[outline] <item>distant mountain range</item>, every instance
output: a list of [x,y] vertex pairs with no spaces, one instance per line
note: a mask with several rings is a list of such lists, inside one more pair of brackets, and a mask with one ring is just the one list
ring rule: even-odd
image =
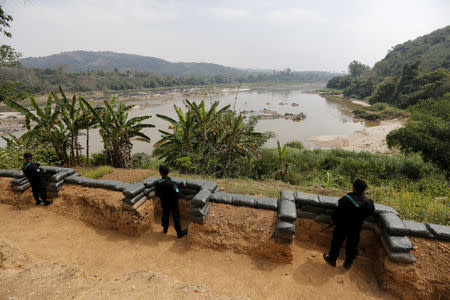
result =
[[[21,62],[24,66],[39,68],[51,68],[55,69],[63,65],[67,66],[69,72],[78,72],[92,70],[96,70],[111,71],[115,69],[122,71],[129,70],[171,75],[179,76],[188,75],[199,75],[212,76],[216,75],[233,76],[244,74],[245,70],[209,63],[190,63],[180,62],[174,63],[161,59],[153,57],[130,54],[118,53],[107,51],[102,52],[84,51],[73,51],[71,52],[65,52],[43,57],[30,57],[22,59]],[[261,70],[261,72],[267,72],[267,70]]]

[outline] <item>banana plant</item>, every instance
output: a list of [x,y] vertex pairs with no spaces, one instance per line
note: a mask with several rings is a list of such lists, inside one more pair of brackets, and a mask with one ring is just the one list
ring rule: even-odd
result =
[[150,142],[150,138],[140,131],[145,128],[151,128],[155,125],[141,123],[152,116],[141,116],[128,119],[128,113],[133,107],[121,103],[114,109],[116,98],[114,97],[109,101],[104,100],[104,107],[98,111],[91,106],[85,99],[81,98],[82,102],[89,110],[99,125],[99,132],[103,140],[104,148],[108,163],[115,167],[124,168],[131,168],[131,158],[132,140],[136,140],[146,142]]
[[289,164],[286,160],[287,148],[288,148],[286,143],[283,147],[281,147],[279,142],[277,139],[277,149],[278,153],[279,165],[280,170],[284,169],[283,170],[283,176],[284,178],[287,174],[289,166]]
[[54,93],[50,93],[44,108],[39,107],[33,96],[30,97],[30,103],[34,111],[34,112],[13,100],[6,100],[4,103],[16,111],[25,115],[25,124],[27,131],[21,138],[33,137],[37,137],[38,140],[50,143],[53,148],[54,148],[59,159],[62,164],[68,164],[68,156],[66,151],[69,138],[67,131],[59,118],[60,114],[60,106],[52,107]]

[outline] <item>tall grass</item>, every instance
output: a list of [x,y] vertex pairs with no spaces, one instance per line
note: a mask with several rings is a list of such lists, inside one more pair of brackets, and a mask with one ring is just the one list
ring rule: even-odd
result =
[[89,168],[82,171],[81,170],[81,175],[88,178],[97,179],[102,177],[105,175],[112,173],[114,169],[110,166],[99,166],[101,167]]

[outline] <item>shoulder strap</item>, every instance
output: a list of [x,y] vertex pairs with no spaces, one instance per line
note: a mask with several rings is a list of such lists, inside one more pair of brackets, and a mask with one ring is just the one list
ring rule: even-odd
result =
[[23,169],[25,171],[31,164],[29,161]]
[[348,194],[344,195],[358,208],[359,208],[359,204]]
[[161,179],[157,182],[160,183],[161,183],[165,181],[167,179],[164,178],[162,179]]

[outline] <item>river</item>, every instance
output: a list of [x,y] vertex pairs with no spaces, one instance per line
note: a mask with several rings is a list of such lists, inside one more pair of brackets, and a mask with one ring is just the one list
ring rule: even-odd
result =
[[[306,119],[299,121],[280,119],[260,120],[255,128],[259,131],[271,131],[277,135],[268,141],[265,146],[270,147],[276,146],[277,139],[282,144],[289,141],[299,140],[308,148],[319,148],[313,142],[306,140],[311,136],[334,135],[350,134],[365,127],[375,125],[372,123],[354,119],[351,114],[352,110],[362,107],[346,99],[335,97],[323,97],[319,95],[307,93],[305,88],[268,88],[247,89],[239,91],[235,107],[236,111],[254,111],[254,114],[261,114],[263,109],[274,111],[280,114],[290,113],[297,114],[302,113],[306,114]],[[148,122],[157,127],[145,129],[144,133],[151,137],[151,144],[134,141],[133,153],[140,152],[152,153],[153,144],[161,138],[158,129],[168,130],[169,123],[156,117],[156,114],[163,114],[174,118],[177,117],[172,105],[183,106],[183,95],[179,93],[166,98],[162,97],[155,99],[136,97],[131,94],[121,93],[118,99],[126,99],[127,103],[136,105],[130,112],[129,117],[148,115],[152,116]],[[198,101],[205,100],[206,104],[210,105],[211,101],[220,101],[220,106],[230,104],[233,108],[236,92],[230,90],[219,95],[205,96],[191,96],[189,100]],[[103,145],[98,132],[94,131],[91,135],[90,143],[91,153],[101,151]],[[81,140],[83,147],[85,138],[81,136]],[[0,146],[5,145],[4,141],[0,141]],[[20,131],[15,135],[21,135]]]

